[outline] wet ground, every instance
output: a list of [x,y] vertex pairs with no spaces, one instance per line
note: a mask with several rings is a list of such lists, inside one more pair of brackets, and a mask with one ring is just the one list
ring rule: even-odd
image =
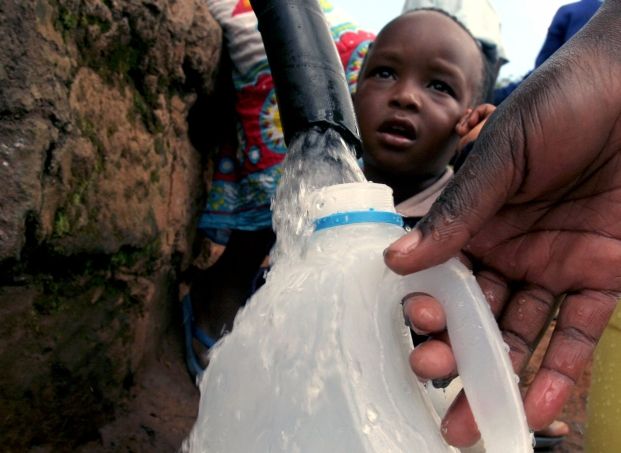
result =
[[[83,453],[140,452],[176,452],[192,426],[197,413],[199,394],[188,376],[183,359],[183,348],[181,340],[181,328],[170,330],[164,338],[156,356],[146,364],[130,399],[118,410],[116,420],[100,429],[101,439],[83,446],[78,451]],[[583,437],[586,420],[586,403],[588,387],[590,382],[590,369],[582,377],[559,418],[570,425],[572,432],[561,445],[552,450],[553,452],[574,453],[583,452]],[[541,358],[541,352],[537,351],[533,359],[535,363]],[[528,374],[523,377],[523,381],[528,381]]]

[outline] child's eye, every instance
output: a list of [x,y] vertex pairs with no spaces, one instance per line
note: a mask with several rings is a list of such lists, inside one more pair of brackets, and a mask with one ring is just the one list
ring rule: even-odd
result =
[[455,97],[455,92],[449,84],[440,80],[433,80],[429,83],[429,87],[433,89],[447,94],[453,97]]
[[387,79],[394,78],[395,76],[395,72],[391,68],[383,66],[381,66],[374,69],[370,72],[370,76],[375,77],[381,79]]

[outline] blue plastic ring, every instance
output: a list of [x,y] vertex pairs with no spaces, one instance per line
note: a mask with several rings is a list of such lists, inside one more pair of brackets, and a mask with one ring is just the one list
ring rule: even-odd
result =
[[403,225],[403,220],[400,214],[392,212],[370,210],[368,211],[356,211],[333,214],[325,217],[320,218],[315,221],[315,231],[317,231],[329,228],[351,224],[360,223],[384,223],[393,224],[402,227]]

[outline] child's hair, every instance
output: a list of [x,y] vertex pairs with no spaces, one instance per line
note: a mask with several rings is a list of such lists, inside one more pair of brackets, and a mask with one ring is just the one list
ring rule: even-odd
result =
[[477,43],[479,43],[483,59],[483,78],[480,89],[478,93],[478,98],[476,104],[485,103],[493,103],[494,97],[494,92],[500,64],[498,53],[496,46],[477,39]]
[[[382,28],[382,30],[389,26],[393,22],[403,16],[421,11],[435,11],[448,17],[460,26],[474,41],[477,45],[479,49],[482,61],[482,71],[480,84],[472,102],[473,106],[483,103],[492,103],[493,99],[493,95],[499,64],[498,53],[496,47],[488,44],[476,38],[464,24],[453,15],[442,9],[431,7],[425,7],[404,12],[392,20]],[[361,74],[365,68],[366,61],[373,43],[371,43],[363,61],[360,71]]]

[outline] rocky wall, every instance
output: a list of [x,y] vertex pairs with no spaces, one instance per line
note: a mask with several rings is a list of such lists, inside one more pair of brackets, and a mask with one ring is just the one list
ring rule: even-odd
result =
[[0,446],[17,451],[40,444],[65,446],[80,443],[97,435],[97,427],[111,417],[115,407],[133,384],[143,358],[153,350],[159,334],[169,325],[176,308],[176,286],[180,273],[190,262],[197,214],[204,195],[203,171],[213,129],[202,119],[209,110],[220,60],[221,31],[201,0],[1,0],[0,5],[0,191],[0,370]]

